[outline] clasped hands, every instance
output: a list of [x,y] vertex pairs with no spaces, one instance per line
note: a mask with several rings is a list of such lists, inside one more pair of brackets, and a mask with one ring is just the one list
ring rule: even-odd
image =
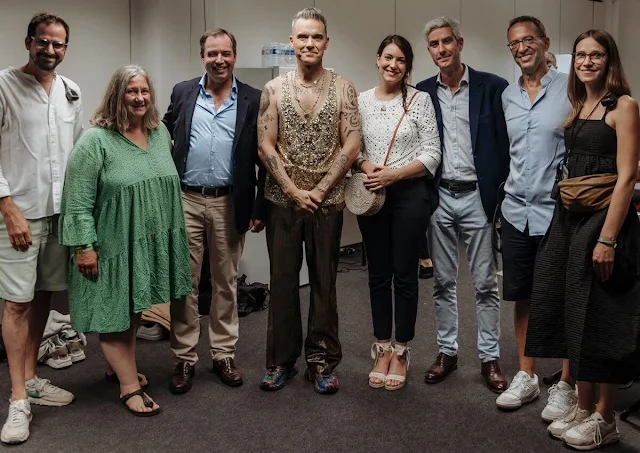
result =
[[378,191],[394,183],[400,179],[400,173],[398,169],[391,168],[386,166],[366,161],[361,166],[362,171],[366,174],[368,178],[364,183],[366,188],[371,191]]

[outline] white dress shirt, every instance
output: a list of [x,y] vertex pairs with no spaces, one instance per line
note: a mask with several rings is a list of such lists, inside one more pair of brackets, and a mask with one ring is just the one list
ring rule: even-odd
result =
[[[51,216],[59,213],[67,159],[83,128],[81,98],[71,103],[67,98],[62,76],[55,75],[49,95],[35,78],[15,68],[0,71],[0,198],[10,196],[26,218],[33,220]],[[80,94],[79,88],[74,82],[65,78],[68,87]]]

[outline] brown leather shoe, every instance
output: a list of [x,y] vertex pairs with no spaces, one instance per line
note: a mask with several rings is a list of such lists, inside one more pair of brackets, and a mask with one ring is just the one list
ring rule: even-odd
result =
[[241,386],[243,383],[243,377],[241,372],[234,363],[234,359],[230,357],[227,357],[222,359],[213,361],[213,372],[217,374],[221,381],[225,384],[232,387]]
[[450,356],[441,352],[437,357],[433,364],[429,367],[425,375],[425,382],[432,384],[443,381],[449,374],[457,368],[457,355],[453,356]]
[[492,360],[488,362],[482,363],[481,369],[481,373],[487,386],[489,387],[489,389],[496,393],[501,393],[505,391],[508,387],[508,383],[507,379],[502,372],[499,365],[497,360]]
[[195,375],[195,366],[192,365],[186,362],[179,362],[176,366],[170,382],[169,388],[172,393],[177,394],[182,394],[188,392],[192,386],[192,380]]

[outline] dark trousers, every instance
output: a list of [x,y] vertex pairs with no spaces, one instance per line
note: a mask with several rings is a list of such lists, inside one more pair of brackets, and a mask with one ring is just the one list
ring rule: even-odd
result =
[[307,335],[304,345],[307,365],[311,373],[331,373],[342,359],[341,345],[338,336],[338,322],[336,282],[343,217],[342,206],[321,207],[313,214],[296,212],[295,207],[285,207],[267,202],[266,238],[270,261],[270,300],[267,342],[267,367],[293,365],[302,352],[302,332],[299,289],[299,275],[302,264],[304,244],[311,288]]
[[430,259],[428,244],[427,236],[426,232],[424,236],[422,239],[420,246],[419,259],[424,260]]
[[395,298],[395,337],[398,342],[405,343],[412,340],[414,336],[418,302],[418,266],[420,243],[424,238],[428,223],[430,207],[425,179],[421,178],[397,182],[387,188],[386,200],[380,212],[372,216],[358,216],[358,222],[363,238],[369,263],[369,283],[374,332],[374,336],[379,340],[391,339],[393,324],[393,311],[392,285]]

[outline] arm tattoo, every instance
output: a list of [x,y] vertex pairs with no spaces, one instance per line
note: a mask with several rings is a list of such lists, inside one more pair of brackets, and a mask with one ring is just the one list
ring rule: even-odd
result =
[[268,108],[270,104],[270,94],[269,90],[266,85],[262,92],[262,94],[260,100],[259,112],[259,116],[262,117]]
[[342,104],[341,117],[344,121],[344,125],[342,131],[344,139],[348,138],[352,133],[360,131],[361,127],[361,121],[358,109],[358,104],[357,95],[353,84],[349,83],[345,83],[343,87],[343,100]]
[[349,157],[343,154],[339,154],[335,161],[318,185],[318,189],[322,191],[323,193],[327,193],[335,184],[339,178],[345,174],[348,170]]
[[277,172],[278,170],[277,156],[273,155],[267,158],[267,163],[269,168],[271,172]]

